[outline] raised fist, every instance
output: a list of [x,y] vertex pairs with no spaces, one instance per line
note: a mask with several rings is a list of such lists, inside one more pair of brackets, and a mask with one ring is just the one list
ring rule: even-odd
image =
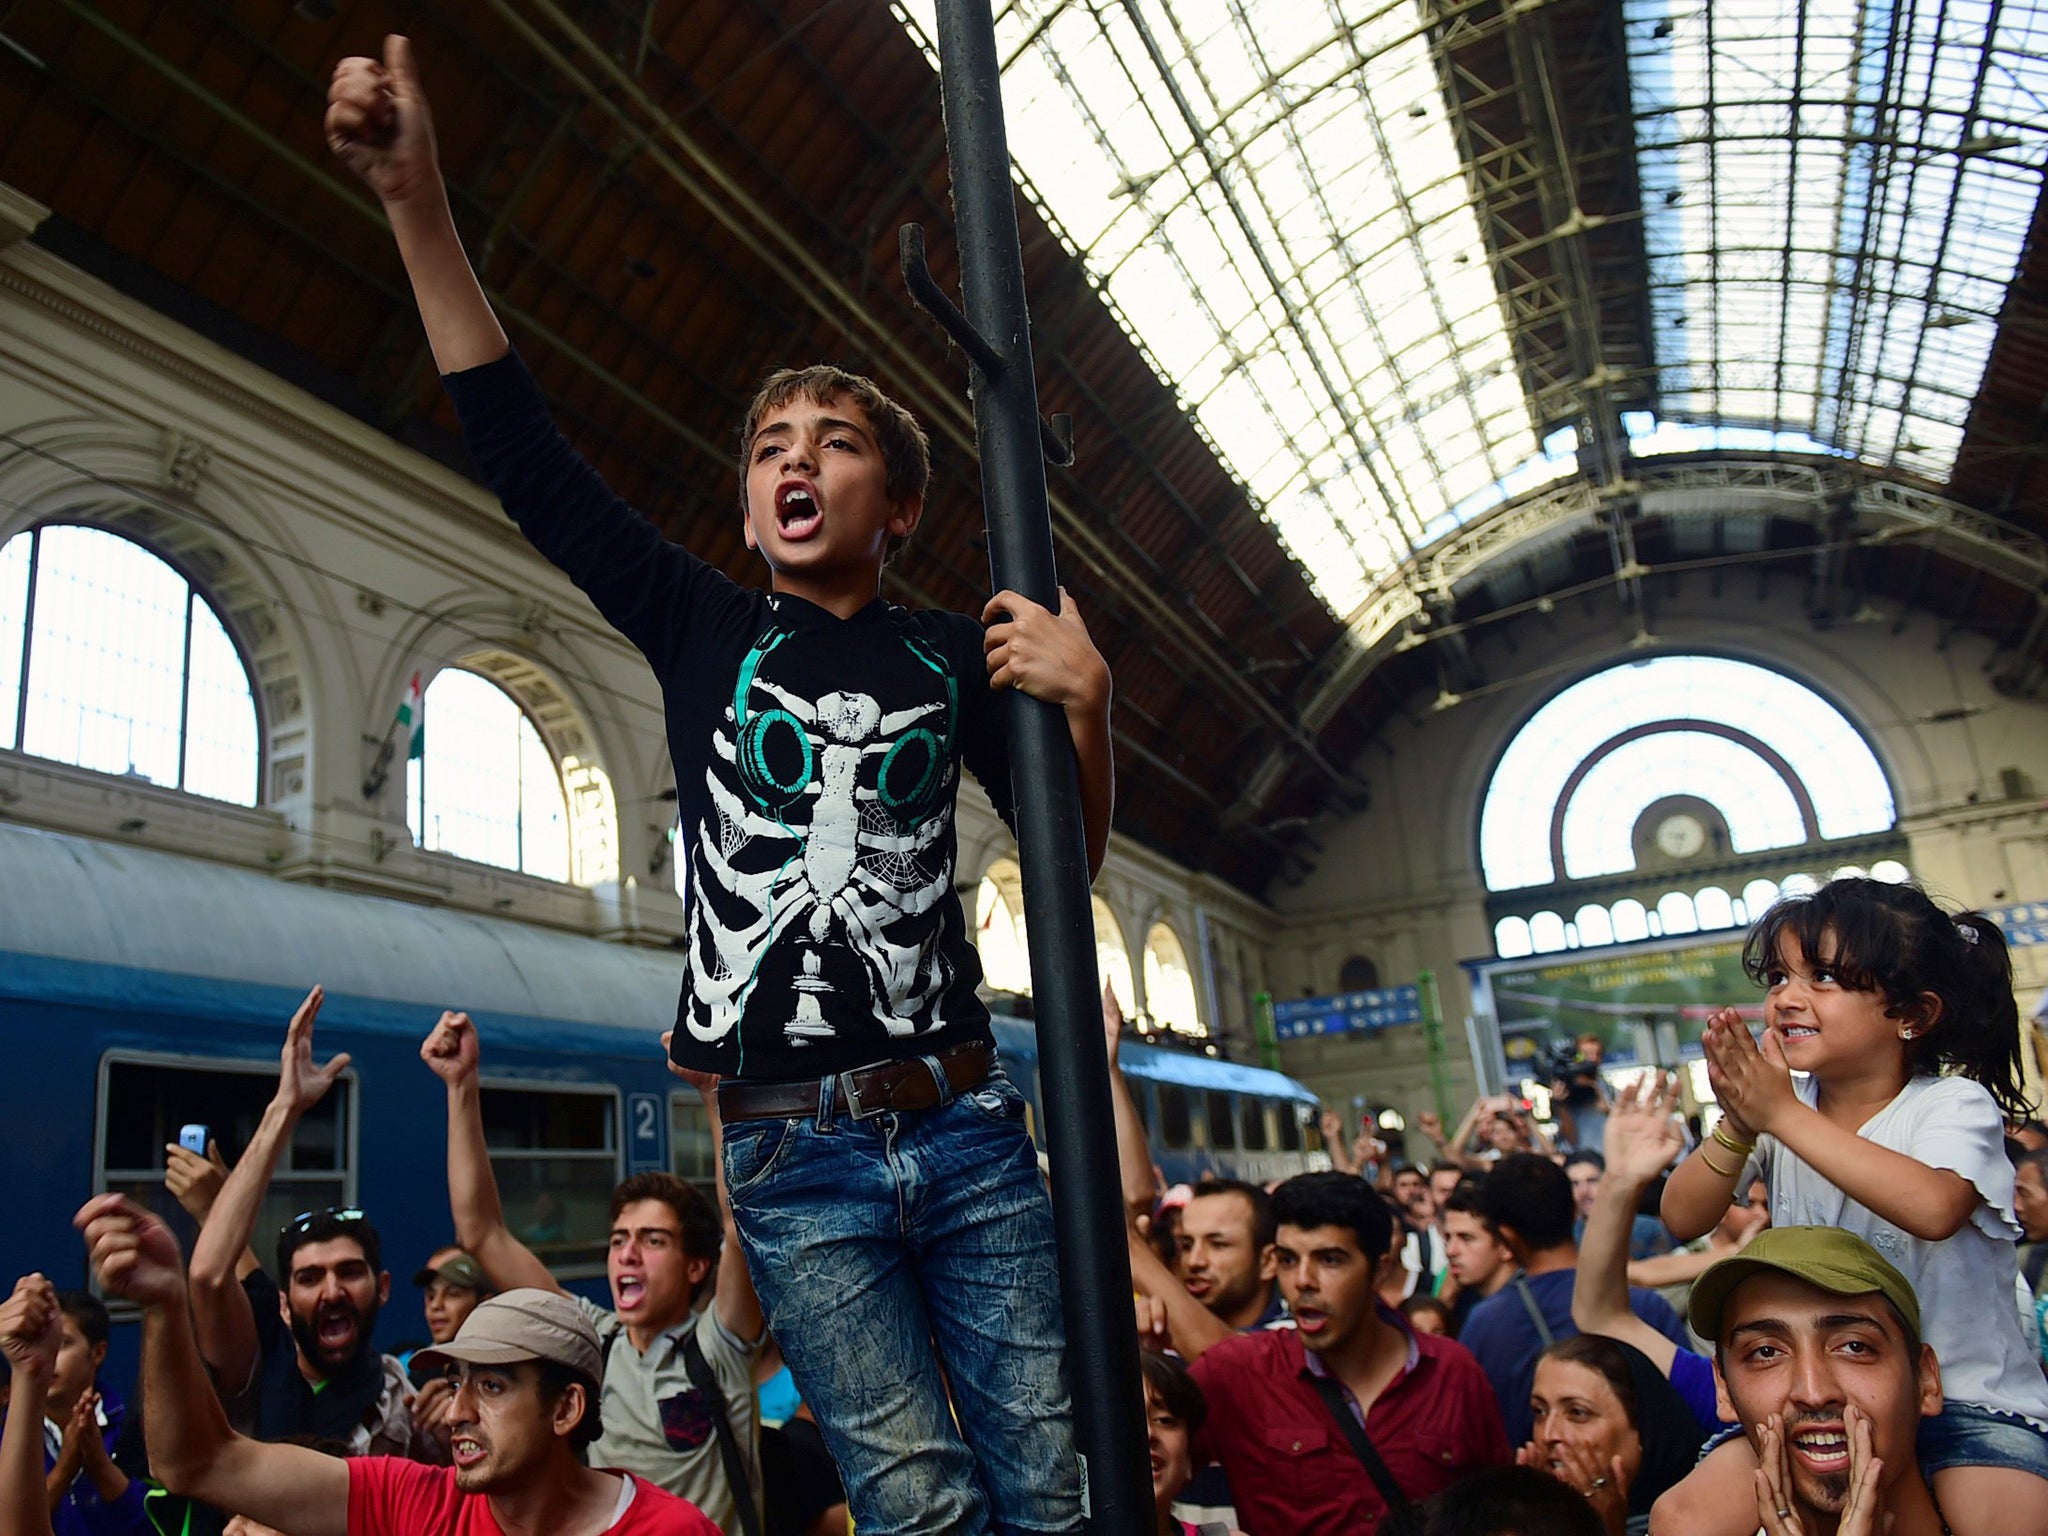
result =
[[107,1294],[145,1305],[184,1304],[185,1284],[182,1256],[176,1238],[163,1221],[126,1196],[102,1195],[86,1203],[74,1217],[74,1224],[83,1233],[90,1259]]
[[433,1072],[452,1088],[475,1080],[479,1071],[480,1047],[475,1026],[466,1013],[446,1011],[421,1047],[421,1056]]
[[387,204],[441,191],[431,115],[415,69],[409,39],[393,33],[385,38],[383,62],[365,57],[344,58],[336,65],[329,89],[324,129],[329,148]]
[[11,1297],[0,1305],[0,1354],[4,1354],[11,1370],[47,1382],[54,1373],[62,1336],[61,1323],[55,1288],[39,1273],[20,1278]]

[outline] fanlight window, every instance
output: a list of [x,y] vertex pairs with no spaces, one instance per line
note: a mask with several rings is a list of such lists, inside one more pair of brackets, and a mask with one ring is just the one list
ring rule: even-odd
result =
[[51,523],[17,535],[0,548],[0,747],[250,807],[258,801],[261,756],[254,691],[246,665],[210,601],[170,564],[126,537],[100,528]]
[[1107,902],[1101,896],[1091,896],[1091,901],[1098,966],[1098,986],[1107,986],[1113,990],[1125,1018],[1130,1020],[1135,1010],[1135,989],[1130,957],[1121,927]]
[[425,690],[422,713],[424,755],[408,763],[408,820],[417,843],[424,848],[557,881],[569,881],[571,869],[570,820],[561,772],[535,725],[511,694],[478,673],[452,667],[439,672]]
[[1004,858],[993,863],[979,885],[975,914],[975,941],[988,988],[1029,996],[1031,981],[1022,898],[1020,871],[1015,863]]
[[1480,857],[1488,889],[1500,891],[1629,872],[1636,868],[1635,835],[1644,811],[1679,795],[1704,802],[1719,812],[1734,855],[1889,831],[1897,818],[1889,781],[1867,742],[1839,710],[1801,682],[1752,663],[1709,656],[1665,656],[1611,667],[1563,690],[1536,711],[1505,750],[1486,792],[1480,823]]
[[1164,923],[1154,924],[1147,937],[1144,958],[1147,1011],[1160,1026],[1178,1033],[1200,1035],[1208,1033],[1198,1009],[1193,975],[1184,949],[1175,931]]

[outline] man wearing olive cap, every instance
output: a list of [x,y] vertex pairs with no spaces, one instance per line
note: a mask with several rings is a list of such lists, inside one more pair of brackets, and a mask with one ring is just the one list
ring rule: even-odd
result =
[[554,1292],[511,1290],[478,1305],[452,1341],[421,1355],[452,1374],[451,1437],[455,1466],[438,1468],[381,1456],[341,1461],[302,1446],[258,1442],[233,1433],[204,1374],[188,1314],[188,1286],[176,1239],[162,1221],[126,1197],[108,1195],[90,1201],[76,1216],[104,1290],[144,1308],[145,1419],[151,1468],[170,1490],[300,1536],[715,1536],[718,1528],[693,1506],[630,1474],[594,1470],[587,1465],[587,1447],[603,1433],[597,1404],[604,1363],[595,1330],[574,1303]]
[[[1919,1301],[1905,1277],[1861,1238],[1831,1227],[1785,1227],[1762,1232],[1743,1252],[1705,1271],[1691,1293],[1688,1316],[1695,1333],[1712,1341],[1720,1412],[1739,1421],[1761,1464],[1754,1476],[1758,1525],[1765,1536],[1938,1536],[1947,1530],[1914,1453],[1918,1425],[1942,1409],[1939,1367],[1932,1349],[1922,1342]],[[1726,1476],[1711,1458],[1657,1503],[1650,1522],[1654,1536],[1688,1536],[1707,1503],[1718,1503],[1700,1483]]]

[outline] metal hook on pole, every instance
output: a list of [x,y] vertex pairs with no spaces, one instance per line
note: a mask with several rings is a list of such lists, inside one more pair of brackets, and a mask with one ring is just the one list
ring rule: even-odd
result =
[[[950,299],[931,272],[926,255],[923,226],[911,222],[899,228],[899,263],[904,282],[914,301],[929,314],[982,372],[992,378],[1003,372],[1004,362],[991,344]],[[1071,467],[1075,461],[1072,417],[1065,412],[1038,418],[1039,438],[1047,461],[1060,468]]]

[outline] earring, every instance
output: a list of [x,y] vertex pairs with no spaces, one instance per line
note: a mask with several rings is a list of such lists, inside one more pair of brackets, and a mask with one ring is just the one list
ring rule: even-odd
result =
[[1909,1026],[1901,1026],[1898,1031],[1898,1035],[1901,1040],[1908,1041],[1914,1039],[1914,1030]]

